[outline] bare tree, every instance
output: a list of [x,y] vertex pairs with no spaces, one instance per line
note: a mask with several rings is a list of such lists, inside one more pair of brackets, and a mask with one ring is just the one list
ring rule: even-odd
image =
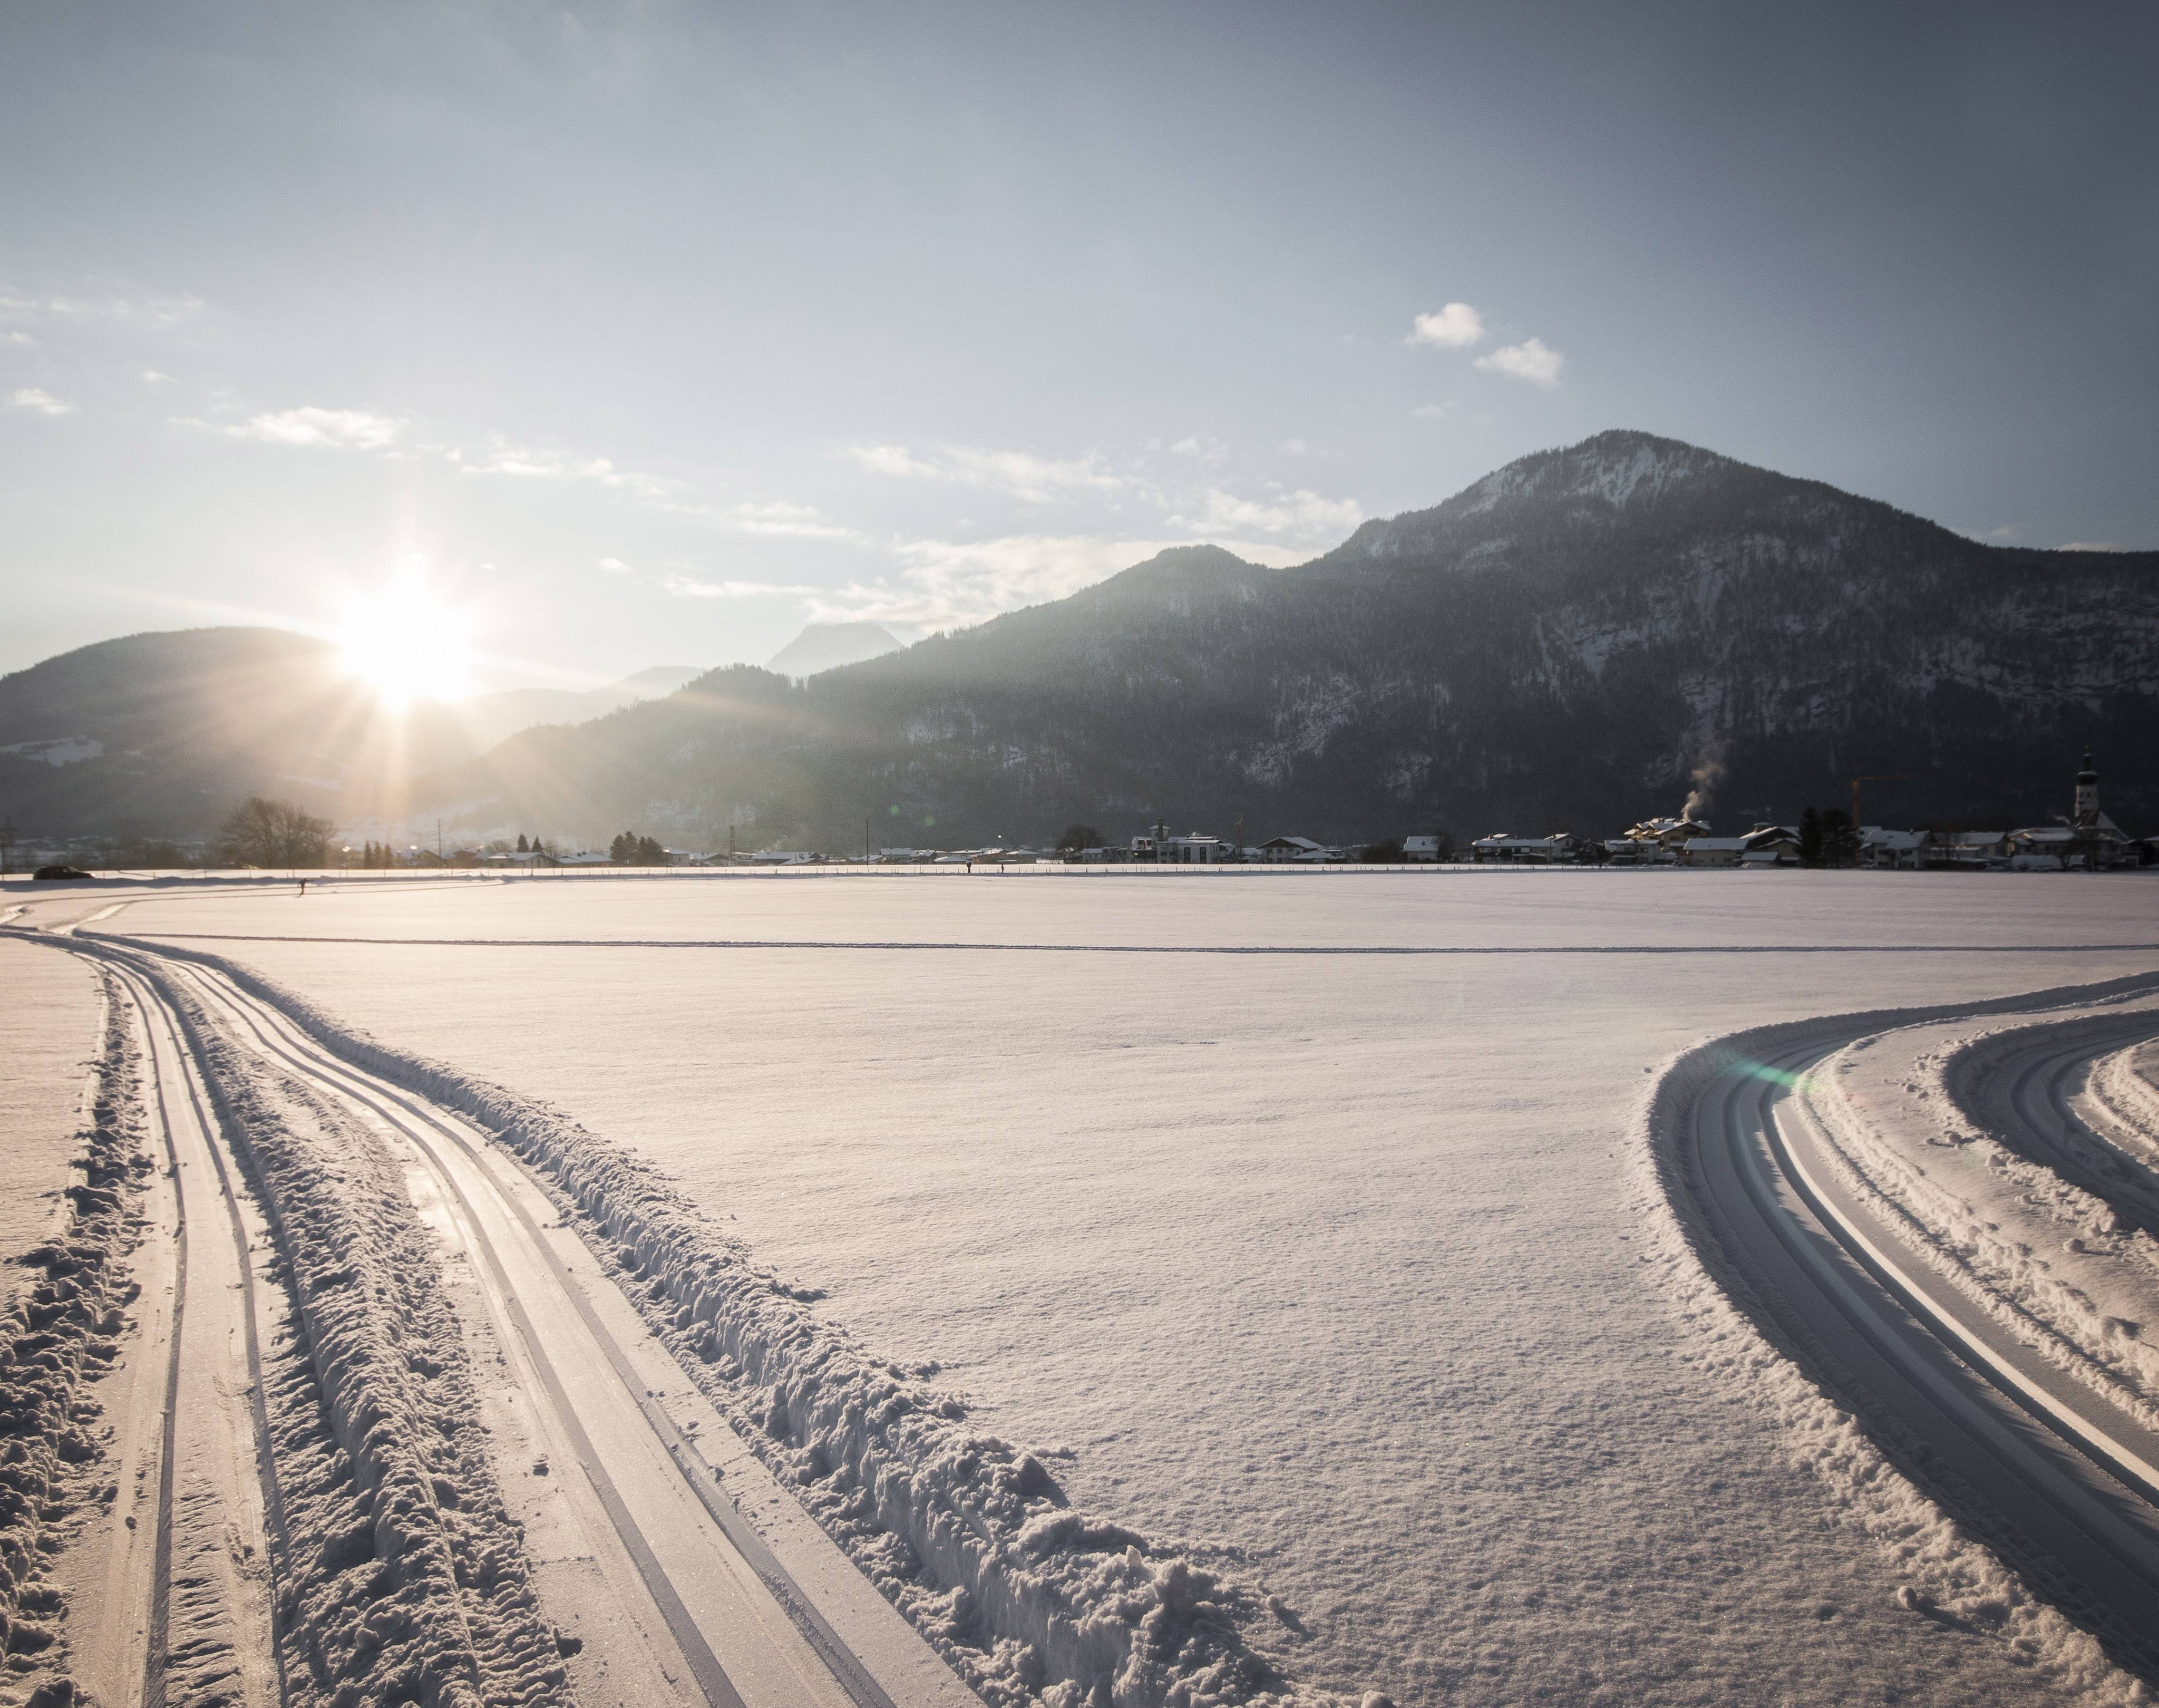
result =
[[295,804],[251,797],[225,820],[218,843],[218,857],[223,864],[293,868],[323,866],[327,861],[327,842],[334,827],[329,820],[309,815]]

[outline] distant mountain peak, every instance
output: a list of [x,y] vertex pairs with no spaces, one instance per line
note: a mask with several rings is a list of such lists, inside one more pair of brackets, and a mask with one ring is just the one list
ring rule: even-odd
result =
[[1601,499],[1615,510],[1653,499],[1680,484],[1732,464],[1730,459],[1683,443],[1631,430],[1611,430],[1573,446],[1524,457],[1488,475],[1441,508],[1464,515],[1489,512],[1510,499],[1560,500]]
[[828,670],[864,661],[902,650],[902,643],[876,622],[864,621],[816,621],[807,624],[796,638],[769,660],[765,668],[776,674],[804,678]]

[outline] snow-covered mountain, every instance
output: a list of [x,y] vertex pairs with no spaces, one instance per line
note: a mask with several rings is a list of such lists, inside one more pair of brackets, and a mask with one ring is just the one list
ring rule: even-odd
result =
[[2136,830],[2159,812],[2159,556],[1987,547],[1887,505],[1643,433],[1617,432],[1510,463],[1435,508],[1366,524],[1338,549],[1297,569],[1268,571],[1211,546],[1173,550],[1082,593],[802,684],[743,668],[712,673],[670,701],[630,709],[589,737],[515,742],[443,784],[446,796],[504,800],[520,819],[665,817],[676,828],[754,824],[776,835],[853,843],[868,812],[898,841],[1043,835],[1078,819],[1115,833],[1152,821],[1340,837],[1426,829],[1613,831],[1700,789],[1720,824],[1844,804],[1853,777],[1899,779],[1866,785],[1866,815],[1895,821],[2031,822],[2068,808],[2068,779],[2085,745],[2098,753],[2111,811]]

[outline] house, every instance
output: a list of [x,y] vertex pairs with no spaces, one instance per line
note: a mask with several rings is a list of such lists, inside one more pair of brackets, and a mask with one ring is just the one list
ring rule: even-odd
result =
[[1929,867],[1968,870],[2006,870],[2011,851],[2009,833],[1998,831],[1961,831],[1931,832],[1922,857]]
[[1259,863],[1287,863],[1302,859],[1326,858],[1326,851],[1323,846],[1310,839],[1300,836],[1287,836],[1276,837],[1245,851],[1248,858]]
[[1676,858],[1678,849],[1690,840],[1711,834],[1709,824],[1683,815],[1678,817],[1656,817],[1639,823],[1627,831],[1622,840],[1634,845],[1639,863],[1665,863]]
[[1758,824],[1744,838],[1741,864],[1748,867],[1797,866],[1799,862],[1800,846],[1797,829],[1768,824]]
[[1402,844],[1405,860],[1414,862],[1436,862],[1441,858],[1440,839],[1437,835],[1416,835],[1406,837]]
[[1157,846],[1157,860],[1162,863],[1191,864],[1222,864],[1234,858],[1235,851],[1216,836],[1193,832],[1186,836],[1165,838]]
[[1749,839],[1744,836],[1724,837],[1703,836],[1690,837],[1677,844],[1674,851],[1680,864],[1690,867],[1737,867],[1747,851]]
[[1879,869],[1918,870],[1924,864],[1930,834],[1923,831],[1891,831],[1880,826],[1861,827],[1859,859],[1861,866]]
[[1515,836],[1504,831],[1477,840],[1470,845],[1473,858],[1478,861],[1549,864],[1576,862],[1582,857],[1583,845],[1564,831],[1540,837]]

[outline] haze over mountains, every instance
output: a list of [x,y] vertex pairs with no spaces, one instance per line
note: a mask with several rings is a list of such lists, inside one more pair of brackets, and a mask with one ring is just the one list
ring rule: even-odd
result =
[[[2032,823],[2066,807],[2067,777],[2087,744],[2097,752],[2110,810],[2134,831],[2159,810],[2159,553],[2046,551],[1985,546],[1883,505],[1639,432],[1615,432],[1514,462],[1435,508],[1364,525],[1338,548],[1297,569],[1268,570],[1208,546],[1174,549],[1071,597],[809,678],[737,665],[578,727],[530,728],[483,753],[427,724],[408,745],[433,771],[411,785],[409,808],[476,831],[509,825],[583,836],[630,823],[675,841],[850,847],[872,842],[945,846],[1047,837],[1076,819],[1119,836],[1151,822],[1338,839],[1431,830],[1612,832],[1700,789],[1722,823],[1844,803],[1853,776],[1900,779],[1868,784],[1866,816],[1892,822]],[[41,827],[78,831],[210,803],[210,758],[195,753],[190,785],[100,760],[54,767],[18,753],[0,771],[19,826],[31,769]],[[68,676],[60,713],[30,679],[105,650],[93,647],[0,681],[0,746],[84,733],[124,753],[117,705],[173,691]],[[403,798],[367,777],[380,746],[352,749],[332,779],[320,741],[295,735],[273,757],[355,800]],[[271,756],[245,668],[219,707],[195,716],[200,741]],[[287,660],[307,644],[288,636],[259,646]],[[160,637],[134,637],[127,658],[142,662]]]
[[765,668],[776,674],[800,678],[900,650],[902,644],[878,623],[866,622],[812,622],[796,638],[768,660]]
[[671,693],[706,672],[700,666],[661,665],[644,670],[603,687],[582,691],[544,688],[523,688],[474,696],[455,703],[453,712],[479,748],[487,748],[523,729],[546,723],[580,723],[639,701]]

